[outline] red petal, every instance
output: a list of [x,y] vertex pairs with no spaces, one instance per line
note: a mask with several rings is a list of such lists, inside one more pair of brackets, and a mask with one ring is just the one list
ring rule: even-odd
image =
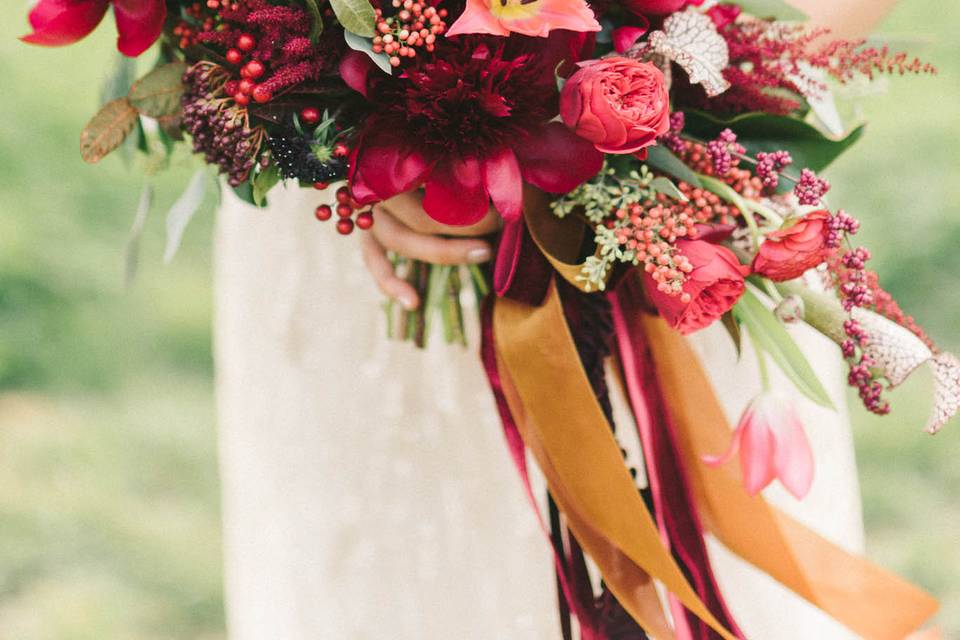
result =
[[484,159],[483,167],[485,187],[497,210],[505,220],[512,220],[518,218],[522,212],[522,178],[518,161],[514,152],[508,147],[504,147]]
[[114,0],[114,15],[118,32],[118,50],[126,56],[135,57],[147,50],[160,37],[166,16],[166,4],[164,0]]
[[568,130],[564,125],[558,122],[550,122],[520,141],[514,148],[524,179],[545,191],[555,193],[567,193],[599,172],[603,161],[603,154],[596,150],[591,143]]
[[[368,204],[379,199],[386,199],[407,191],[419,185],[432,165],[419,151],[409,149],[399,135],[385,129],[381,131],[373,131],[362,137],[354,153],[350,176],[354,197],[362,204]],[[369,123],[376,127],[379,123]]]
[[632,26],[624,26],[613,30],[612,37],[614,48],[617,53],[624,53],[642,36],[646,33],[647,29],[642,27]]
[[426,180],[423,207],[428,215],[440,223],[457,226],[474,224],[483,218],[489,210],[489,197],[484,187],[480,160],[473,158],[448,158],[437,163]]
[[340,62],[339,69],[340,76],[349,87],[367,97],[367,79],[370,72],[374,67],[374,63],[369,56],[359,51],[351,50],[346,53]]
[[107,9],[108,4],[107,0],[41,0],[30,13],[28,18],[33,29],[31,33],[20,38],[23,42],[47,46],[58,46],[70,44],[81,39],[93,31],[102,19]]

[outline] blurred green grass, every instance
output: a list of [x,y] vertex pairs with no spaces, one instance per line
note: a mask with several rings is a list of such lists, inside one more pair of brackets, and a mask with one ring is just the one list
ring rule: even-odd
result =
[[[156,182],[158,198],[143,238],[140,275],[131,288],[123,286],[123,250],[143,180],[113,156],[94,168],[80,162],[77,149],[78,130],[96,107],[99,86],[113,59],[112,26],[104,25],[95,36],[65,51],[28,48],[15,40],[26,24],[13,18],[0,25],[0,70],[5,94],[0,103],[0,640],[146,640],[223,637],[218,494],[212,400],[210,253],[213,203],[209,201],[188,229],[180,254],[170,266],[161,266],[164,212],[197,165],[183,158]],[[874,252],[884,283],[945,347],[960,348],[960,251],[959,181],[960,101],[960,6],[936,0],[904,0],[881,31],[902,38],[905,46],[940,65],[940,78],[893,78],[889,94],[865,103],[869,126],[864,141],[831,170],[832,200],[865,219],[862,239]],[[919,433],[927,408],[928,383],[916,379],[894,396],[896,417],[879,419],[854,411],[870,556],[941,596],[946,637],[960,637],[960,502],[955,498],[960,476],[957,424],[935,439]]]

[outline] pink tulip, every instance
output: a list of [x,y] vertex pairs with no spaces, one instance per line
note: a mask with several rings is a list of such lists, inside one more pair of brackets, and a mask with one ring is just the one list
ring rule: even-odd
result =
[[803,426],[790,400],[778,395],[765,392],[754,399],[745,411],[734,433],[730,446],[722,456],[704,456],[704,461],[711,466],[718,466],[728,461],[739,451],[744,485],[749,494],[755,495],[778,478],[786,489],[798,499],[803,499],[809,491],[813,481],[814,469],[813,455]]
[[[102,20],[110,4],[111,0],[40,0],[28,16],[33,32],[20,38],[25,42],[46,46],[60,46],[73,43],[85,37],[94,30]],[[151,46],[161,34],[166,14],[165,0],[112,0],[118,35],[118,49],[123,54],[132,57],[138,56]]]

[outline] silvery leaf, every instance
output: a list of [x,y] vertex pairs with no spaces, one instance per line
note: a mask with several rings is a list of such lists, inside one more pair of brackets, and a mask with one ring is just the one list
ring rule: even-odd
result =
[[952,418],[960,411],[960,360],[951,353],[943,352],[935,356],[931,362],[935,383],[933,412],[926,428],[927,433],[935,434]]
[[662,31],[652,31],[648,39],[650,50],[653,54],[672,60],[687,72],[691,84],[701,84],[709,97],[721,94],[729,87],[729,82],[723,77],[723,71],[729,64],[729,52],[726,42],[718,32],[711,18],[693,8],[676,13],[665,20]]
[[128,237],[125,249],[125,281],[128,286],[134,281],[138,269],[140,241],[147,218],[153,202],[153,186],[148,182],[143,185],[137,209]]
[[194,174],[185,190],[169,210],[166,220],[166,244],[164,254],[164,263],[169,264],[175,256],[180,246],[185,229],[203,201],[206,189],[207,176],[205,169],[199,169]]

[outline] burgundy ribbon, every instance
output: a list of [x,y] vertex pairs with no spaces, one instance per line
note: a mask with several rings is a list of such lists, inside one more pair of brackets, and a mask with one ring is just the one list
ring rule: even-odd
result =
[[[642,312],[642,293],[627,278],[610,297],[615,331],[628,396],[636,421],[643,449],[657,520],[673,553],[683,567],[689,581],[708,608],[726,628],[743,638],[724,602],[711,567],[703,536],[703,530],[692,499],[673,433],[673,427],[661,393],[643,330],[631,318]],[[678,638],[683,631],[689,637],[698,640],[711,640],[721,637],[696,616],[689,612],[671,597],[671,608],[677,622],[679,613],[683,613],[687,625],[677,625]]]

